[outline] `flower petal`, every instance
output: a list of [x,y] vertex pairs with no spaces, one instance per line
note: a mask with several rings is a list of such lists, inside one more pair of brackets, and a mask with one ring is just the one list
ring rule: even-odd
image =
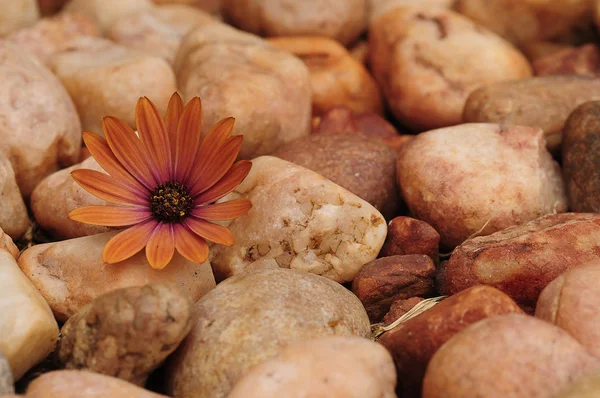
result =
[[175,247],[182,256],[195,263],[204,263],[208,257],[209,251],[208,245],[204,239],[191,231],[187,226],[180,224],[173,224],[175,240]]
[[121,232],[112,238],[106,245],[103,252],[103,260],[105,263],[112,264],[128,259],[142,250],[151,236],[158,223],[154,220],[150,220],[143,223],[135,225]]
[[174,176],[177,181],[183,181],[193,165],[200,143],[201,136],[202,110],[200,98],[195,97],[187,103],[184,109],[177,128],[176,145],[175,172]]
[[83,133],[83,141],[93,157],[102,168],[110,175],[124,184],[137,189],[145,189],[145,187],[124,168],[115,156],[109,146],[106,140],[97,134],[85,131]]
[[169,138],[171,154],[171,159],[174,160],[175,159],[177,127],[182,113],[184,108],[183,102],[179,94],[176,91],[171,97],[167,108],[165,124]]
[[193,217],[187,217],[184,222],[191,231],[204,238],[213,242],[227,246],[232,246],[235,240],[231,231],[227,228],[220,225],[216,224]]
[[238,199],[212,205],[196,207],[192,212],[192,216],[206,220],[216,221],[223,220],[232,220],[248,212],[252,207],[252,203],[246,199]]
[[149,159],[144,146],[130,127],[119,119],[112,117],[104,117],[102,121],[103,129],[109,146],[116,157],[126,170],[151,191],[155,187],[159,184],[158,174],[153,170],[151,161]]
[[74,210],[69,213],[69,218],[82,223],[114,227],[128,226],[140,223],[148,220],[152,215],[147,209],[141,208],[110,206],[86,206]]
[[226,143],[215,151],[210,153],[202,152],[202,147],[199,156],[207,160],[198,167],[198,179],[194,180],[189,193],[194,197],[205,191],[217,183],[226,173],[230,169],[237,157],[241,148],[243,136],[239,135],[229,138]]
[[138,190],[122,185],[119,181],[108,175],[98,171],[87,169],[79,169],[71,172],[73,179],[84,189],[93,195],[99,198],[112,203],[117,204],[135,206],[148,206],[148,200],[149,196],[146,196],[147,190]]
[[246,178],[250,171],[252,166],[251,162],[243,159],[242,161],[236,162],[223,177],[223,178],[209,189],[198,196],[195,200],[195,205],[201,205],[214,202],[225,196],[233,190]]
[[174,254],[175,246],[172,225],[169,223],[159,223],[153,232],[146,246],[146,254],[148,261],[152,268],[162,270],[171,260]]
[[169,144],[169,139],[163,119],[154,104],[146,97],[142,97],[137,101],[135,117],[137,129],[142,142],[148,151],[153,162],[156,167],[156,171],[162,181],[167,181],[171,176],[171,152]]

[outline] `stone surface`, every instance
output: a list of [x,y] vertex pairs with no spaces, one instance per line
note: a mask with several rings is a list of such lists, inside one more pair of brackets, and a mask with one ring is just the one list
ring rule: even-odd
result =
[[558,43],[550,41],[542,40],[535,40],[526,42],[520,45],[521,50],[532,63],[534,63],[539,60],[550,56],[558,53],[565,50],[573,50],[576,48],[570,44],[564,43]]
[[591,376],[583,377],[577,379],[570,385],[564,389],[561,393],[556,396],[556,398],[595,398],[600,396],[600,375],[596,374]]
[[399,200],[396,183],[396,172],[395,167],[396,153],[380,140],[361,134],[314,134],[291,142],[279,148],[271,155],[310,169],[353,193],[372,205],[388,219],[397,214]]
[[567,331],[581,343],[593,355],[600,358],[600,330],[598,326],[600,322],[600,315],[597,310],[597,304],[600,297],[600,287],[598,283],[600,279],[600,261],[598,260],[589,264],[575,267],[570,269],[548,284],[541,294],[537,303],[535,316],[556,325]]
[[216,245],[211,249],[213,269],[218,281],[249,269],[268,268],[290,268],[318,274],[339,282],[351,281],[362,266],[376,257],[385,239],[386,225],[383,216],[368,203],[316,173],[304,168],[274,157],[267,156],[254,159],[250,175],[223,201],[241,197],[251,200],[253,207],[248,213],[234,220],[229,226],[237,240],[232,247]]
[[218,398],[224,398],[240,378],[253,366],[273,357],[288,345],[312,338],[332,335],[370,337],[370,327],[367,315],[360,301],[350,292],[341,285],[326,278],[300,271],[284,269],[269,269],[252,271],[232,277],[221,283],[195,305],[196,322],[190,334],[174,355],[168,369],[168,391],[171,396],[186,398],[202,396]]
[[591,214],[565,213],[542,217],[520,226],[511,227],[488,236],[471,239],[455,249],[447,265],[439,288],[441,294],[453,294],[477,284],[491,285],[505,292],[524,308],[530,312],[534,309],[540,293],[550,282],[569,269],[593,261],[597,261],[600,257],[599,243],[598,237],[600,233],[600,215]]
[[5,41],[0,41],[0,57],[3,61],[0,65],[0,86],[6,94],[0,98],[0,118],[3,122],[0,126],[0,151],[11,161],[22,196],[29,197],[36,184],[47,175],[63,167],[69,166],[77,161],[81,144],[81,127],[76,110],[68,94],[60,82],[46,67],[14,45]]
[[562,50],[537,60],[532,64],[536,75],[539,76],[562,75],[570,75],[572,74],[596,77],[600,76],[600,49],[594,44],[587,44],[577,48]]
[[321,115],[335,106],[346,106],[356,112],[374,111],[381,114],[383,110],[382,97],[376,82],[363,65],[353,59],[349,52],[340,44],[334,40],[323,37],[280,37],[267,40],[270,44],[294,54],[302,60],[309,69],[312,91],[312,102],[313,116]]
[[513,125],[532,126],[542,128],[549,150],[559,150],[562,140],[562,131],[566,120],[571,112],[584,102],[595,100],[600,100],[600,79],[582,76],[547,76],[508,82],[503,82],[489,85],[474,92],[470,95],[464,109],[464,122],[487,122]]
[[414,307],[422,301],[424,300],[424,298],[418,297],[412,297],[407,299],[400,299],[393,301],[388,312],[382,319],[382,323],[385,325],[389,325],[394,322],[407,313]]
[[322,36],[334,39],[345,45],[351,44],[366,29],[367,19],[367,0],[330,0],[326,2],[319,0],[305,0],[301,2],[294,0],[248,0],[241,3],[237,0],[222,0],[222,6],[221,10],[226,20],[246,31],[267,36]]
[[600,362],[592,356],[574,339],[561,329],[546,322],[525,315],[509,314],[489,318],[472,325],[452,338],[437,351],[430,362],[423,383],[423,398],[461,398],[469,396],[529,398],[534,397],[553,397],[568,384],[577,378],[593,372],[600,366]]
[[83,168],[99,171],[104,171],[98,164],[94,158],[91,157],[76,165],[56,172],[48,176],[37,185],[31,196],[30,204],[32,212],[36,221],[43,230],[56,238],[67,239],[97,234],[111,230],[112,228],[94,225],[86,224],[71,220],[68,216],[70,212],[80,207],[94,205],[107,205],[107,202],[89,193],[76,183],[71,176],[72,171]]
[[0,249],[0,310],[0,350],[9,362],[15,380],[20,379],[23,374],[46,357],[52,350],[58,337],[58,326],[47,303],[27,277],[19,268],[15,259],[9,251]]
[[234,134],[244,134],[244,140],[240,154],[241,158],[248,159],[271,153],[284,143],[309,134],[311,113],[311,94],[309,72],[305,65],[296,57],[267,43],[258,37],[242,32],[223,24],[210,24],[193,30],[183,40],[174,64],[179,89],[185,100],[199,95],[203,101],[203,127],[205,131],[221,119],[232,116],[236,118]]
[[489,83],[531,77],[531,67],[525,57],[508,42],[464,17],[450,10],[423,6],[395,8],[372,21],[369,34],[370,62],[373,73],[383,92],[393,114],[401,122],[416,131],[420,131],[460,124],[464,105],[471,92]]
[[110,232],[97,235],[47,244],[37,245],[25,250],[19,259],[21,270],[28,276],[44,297],[59,320],[65,321],[89,302],[111,290],[134,286],[142,286],[148,283],[156,282],[173,283],[189,296],[192,301],[196,301],[213,288],[215,283],[208,261],[202,264],[193,263],[176,254],[170,264],[162,271],[152,269],[147,262],[144,251],[125,261],[110,265],[102,262],[102,252],[107,242],[117,232]]
[[136,53],[128,48],[104,39],[85,37],[74,41],[69,51],[54,55],[49,62],[51,68],[60,79],[73,99],[81,118],[83,129],[102,134],[101,122],[103,117],[109,115],[121,119],[135,129],[135,108],[140,97],[145,96],[151,99],[160,112],[165,112],[170,96],[177,90],[174,74],[169,64],[163,59],[157,56],[150,56]]
[[8,236],[0,227],[0,250],[4,250],[8,252],[15,260],[19,257],[20,253],[18,248],[17,247],[14,243],[10,236]]
[[346,106],[339,106],[331,109],[320,116],[313,118],[313,134],[354,134],[361,133],[374,138],[379,138],[383,140],[399,137],[398,132],[388,121],[381,116],[373,112],[354,112]]
[[13,32],[26,27],[34,23],[40,18],[37,2],[36,0],[0,0],[0,7],[3,11],[0,15],[0,37],[4,37]]
[[6,358],[5,358],[0,351],[0,396],[10,395],[14,393],[14,381],[11,370],[10,365]]
[[109,397],[114,398],[168,398],[168,397],[154,393],[122,380],[115,378],[87,371],[69,370],[60,370],[46,373],[37,378],[28,386],[25,397],[28,398],[105,398]]
[[0,228],[14,239],[19,239],[25,232],[29,226],[30,222],[26,207],[16,182],[14,172],[10,161],[0,154],[0,197],[2,198],[0,209]]
[[23,50],[35,56],[45,64],[54,55],[61,52],[68,51],[73,43],[81,37],[95,37],[99,36],[99,31],[94,21],[89,17],[83,14],[64,13],[48,18],[43,18],[33,25],[27,28],[19,30],[5,38],[10,42],[18,46]]
[[154,3],[159,4],[176,4],[189,5],[200,9],[210,13],[217,14],[220,12],[221,4],[221,0],[153,0]]
[[161,364],[168,355],[174,351],[192,328],[192,303],[176,286],[158,283],[114,290],[101,296],[84,306],[64,324],[61,330],[61,338],[57,351],[61,363],[68,369],[83,369],[119,378],[143,386],[149,374]]
[[415,254],[411,255],[383,257],[366,264],[360,269],[352,284],[352,291],[361,301],[365,307],[372,323],[380,322],[385,314],[389,311],[392,302],[401,299],[406,299],[417,296],[429,297],[435,293],[434,279],[436,270],[433,261],[428,256]]
[[160,56],[169,62],[173,62],[182,40],[185,35],[195,27],[216,22],[210,15],[198,9],[185,5],[163,5],[121,18],[107,31],[107,37],[120,44],[152,56]]
[[570,209],[575,212],[600,212],[600,175],[597,171],[600,160],[600,102],[589,102],[580,106],[570,115],[565,124],[562,152],[563,175]]
[[379,345],[367,339],[335,336],[310,340],[293,345],[282,351],[280,355],[253,368],[237,383],[228,398],[274,398],[285,397],[290,398],[321,397],[372,398],[396,398],[394,390],[396,382],[395,369],[389,353]]
[[103,32],[107,30],[121,18],[125,17],[131,14],[143,12],[145,10],[152,8],[152,2],[149,0],[129,0],[125,1],[117,0],[70,0],[64,8],[64,12],[84,14],[93,19]]
[[519,306],[507,295],[496,289],[486,286],[476,286],[450,297],[442,301],[430,309],[390,330],[382,335],[378,341],[391,352],[398,372],[398,388],[401,392],[399,396],[405,398],[413,397],[420,398],[422,382],[428,363],[439,348],[454,336],[469,326],[483,319],[502,314],[521,313]]
[[453,4],[456,0],[369,0],[369,10],[370,20],[374,20],[384,14],[397,8],[409,6],[422,6],[451,8]]
[[458,245],[474,234],[487,235],[511,226],[521,224],[547,214],[567,211],[566,200],[559,167],[545,148],[542,131],[536,128],[487,124],[466,124],[458,126],[430,131],[419,135],[404,146],[398,156],[397,176],[404,200],[415,217],[429,223],[440,235],[440,246],[450,249]]
[[432,226],[423,221],[409,217],[401,216],[392,219],[388,225],[388,235],[380,253],[380,257],[385,257],[398,255],[421,254],[427,255],[433,260],[436,265],[439,261],[439,246],[440,236]]

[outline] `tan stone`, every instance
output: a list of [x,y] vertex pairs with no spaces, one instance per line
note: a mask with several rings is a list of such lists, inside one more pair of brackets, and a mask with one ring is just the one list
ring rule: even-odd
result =
[[594,375],[578,378],[570,385],[564,389],[561,393],[556,396],[556,398],[597,398],[600,394],[600,372],[596,372]]
[[249,199],[254,206],[248,213],[234,220],[229,226],[237,240],[232,247],[216,245],[211,250],[213,267],[218,280],[250,269],[283,267],[315,273],[339,282],[351,281],[362,266],[376,257],[384,241],[387,228],[383,216],[368,203],[316,173],[278,158],[266,156],[254,159],[250,174],[225,200],[242,197]]
[[68,94],[57,78],[37,60],[27,54],[13,44],[0,40],[0,57],[3,61],[0,65],[0,86],[5,94],[0,97],[0,143],[0,151],[11,161],[22,196],[28,197],[36,184],[47,175],[61,168],[69,166],[77,161],[81,144],[81,126],[74,105]]
[[40,17],[38,6],[36,0],[0,0],[0,8],[2,11],[0,14],[0,37],[5,36],[17,30],[28,26],[34,23]]
[[14,243],[10,236],[8,236],[0,227],[0,250],[4,250],[8,252],[15,260],[19,257],[20,253],[18,248],[17,247]]
[[51,58],[49,62],[51,68],[61,81],[73,99],[81,118],[83,129],[102,134],[101,123],[102,118],[107,115],[117,117],[135,128],[135,107],[140,97],[147,96],[161,112],[165,111],[170,97],[177,90],[175,77],[169,64],[163,59],[157,56],[150,56],[137,53],[126,47],[115,44],[108,40],[87,37],[80,39],[73,43],[70,51],[58,54]]
[[221,119],[232,116],[236,118],[234,134],[244,134],[244,140],[240,154],[240,158],[249,159],[270,153],[286,142],[309,134],[311,118],[311,96],[309,74],[305,65],[296,57],[267,43],[256,36],[247,34],[222,24],[211,24],[193,30],[183,40],[174,64],[180,91],[186,100],[199,95],[203,101],[203,127],[205,131]]
[[102,260],[102,252],[107,242],[116,232],[102,234],[48,244],[36,245],[24,251],[19,259],[19,265],[24,274],[28,276],[50,305],[57,319],[65,321],[88,303],[103,294],[111,290],[133,286],[139,286],[154,282],[174,283],[195,302],[215,286],[214,278],[208,261],[202,264],[193,263],[176,254],[170,264],[163,270],[153,270],[148,263],[144,251],[129,259],[117,264],[105,264]]
[[19,190],[11,163],[0,154],[0,195],[1,199],[0,214],[0,228],[7,234],[16,239],[20,238],[25,232],[29,226],[30,222],[25,204]]
[[64,12],[74,12],[84,14],[91,18],[95,21],[102,31],[106,31],[116,22],[121,18],[134,13],[138,13],[151,8],[153,3],[149,0],[129,0],[125,1],[119,0],[70,0],[64,8]]
[[421,6],[451,8],[456,0],[369,0],[369,12],[370,20],[376,19],[382,15],[397,8],[409,6]]
[[189,5],[200,9],[210,13],[217,14],[219,13],[221,6],[221,0],[153,0],[154,3],[159,4],[174,4]]
[[14,380],[10,366],[7,360],[0,351],[0,396],[5,397],[10,394],[14,394]]
[[219,284],[216,288],[197,303],[195,309],[196,323],[188,337],[173,356],[168,371],[168,391],[170,395],[180,398],[205,397],[224,398],[238,380],[253,366],[273,357],[288,345],[312,338],[326,336],[347,336],[370,337],[370,329],[368,317],[359,300],[340,284],[316,275],[289,269],[265,269],[252,271],[235,276]]

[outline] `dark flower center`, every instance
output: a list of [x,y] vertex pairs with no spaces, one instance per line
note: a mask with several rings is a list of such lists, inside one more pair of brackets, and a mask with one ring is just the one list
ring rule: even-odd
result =
[[150,196],[151,208],[151,212],[158,221],[169,222],[171,223],[178,222],[188,216],[193,205],[193,201],[186,187],[176,181],[170,181],[159,185],[152,191]]

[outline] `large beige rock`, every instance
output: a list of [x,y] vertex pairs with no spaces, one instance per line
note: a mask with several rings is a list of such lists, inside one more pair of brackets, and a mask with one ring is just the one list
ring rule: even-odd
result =
[[47,244],[37,245],[24,251],[19,259],[19,265],[24,274],[28,276],[50,305],[57,319],[65,321],[86,304],[108,291],[120,288],[143,285],[153,282],[174,283],[195,302],[215,286],[214,278],[208,262],[201,264],[193,263],[176,254],[169,266],[160,271],[152,269],[148,263],[144,251],[129,259],[116,264],[107,264],[102,262],[102,252],[107,242],[117,232],[110,232],[97,235]]
[[0,0],[0,8],[2,11],[0,14],[0,37],[6,36],[12,32],[30,25],[34,23],[40,17],[38,6],[36,0]]
[[141,54],[107,40],[95,38],[82,38],[73,43],[70,51],[55,55],[49,62],[52,70],[59,77],[73,99],[81,118],[83,129],[102,134],[101,121],[103,117],[109,115],[119,118],[135,129],[135,108],[140,97],[144,96],[149,97],[161,112],[165,111],[170,97],[177,89],[174,75],[169,63],[160,57]]
[[21,29],[8,36],[6,39],[18,46],[23,50],[35,56],[45,64],[51,56],[60,52],[68,51],[70,47],[78,38],[88,36],[95,37],[99,36],[99,32],[98,28],[92,19],[86,15],[80,14],[63,13],[52,17],[42,19],[33,25],[27,28]]
[[250,269],[267,268],[289,268],[318,274],[339,282],[351,281],[362,266],[375,258],[384,242],[387,229],[385,219],[372,205],[316,173],[278,158],[265,156],[254,159],[250,174],[225,200],[242,197],[250,200],[254,206],[248,213],[234,220],[228,227],[237,238],[233,247],[215,246],[211,249],[213,267],[218,280]]
[[322,277],[294,270],[274,269],[253,271],[235,276],[221,283],[196,304],[195,313],[197,321],[190,334],[174,355],[168,370],[168,390],[170,395],[179,398],[203,397],[222,398],[226,396],[237,381],[253,366],[274,356],[288,345],[312,338],[324,336],[347,336],[370,337],[370,329],[368,317],[360,301],[349,291],[337,283]]
[[600,373],[597,371],[594,375],[578,378],[570,385],[566,388],[558,395],[554,398],[597,398],[600,394]]
[[241,29],[257,34],[268,36],[299,36],[308,35],[329,37],[336,40],[345,45],[351,44],[366,29],[368,5],[366,0],[305,0],[301,1],[293,0],[248,0],[241,2],[237,0],[222,0],[222,13],[226,19]]
[[31,195],[30,206],[35,219],[39,226],[48,233],[55,237],[62,239],[68,239],[91,235],[109,231],[112,228],[82,223],[69,219],[68,214],[79,207],[95,205],[105,205],[109,203],[85,191],[71,176],[71,172],[78,169],[88,169],[105,172],[92,156],[91,157],[76,165],[59,171],[52,174],[39,183]]
[[380,345],[366,339],[351,337],[332,336],[309,340],[291,346],[285,349],[276,357],[252,368],[235,386],[228,398],[278,398],[282,397],[293,398],[316,397],[353,398],[395,398],[396,373],[390,354]]
[[10,366],[7,360],[0,351],[0,396],[5,396],[14,393],[14,380]]
[[25,232],[30,224],[26,206],[21,195],[15,179],[15,175],[11,163],[0,154],[0,195],[1,199],[0,214],[0,228],[14,239],[20,238]]
[[[47,303],[27,277],[19,268],[14,254],[19,252],[13,244],[3,239],[0,248],[0,350],[9,362],[15,380],[19,379],[28,370],[42,360],[51,352],[58,337],[58,326]],[[0,236],[5,234],[0,229]]]
[[405,201],[415,217],[431,224],[441,236],[440,244],[446,248],[453,248],[475,233],[487,235],[511,226],[524,223],[546,214],[566,211],[567,205],[559,167],[547,150],[542,131],[536,128],[515,126],[511,127],[493,124],[465,124],[458,126],[435,130],[421,134],[403,146],[397,162],[397,176]]
[[371,20],[375,19],[384,14],[396,8],[408,6],[418,6],[422,5],[430,7],[438,7],[451,8],[456,0],[369,0],[369,16]]
[[131,14],[142,12],[153,7],[151,0],[129,0],[125,1],[119,0],[70,0],[64,8],[64,12],[74,12],[84,14],[93,19],[104,32],[121,18]]
[[174,4],[189,5],[200,9],[213,14],[218,14],[220,10],[221,6],[221,0],[153,0],[153,2],[160,5],[165,4]]
[[270,153],[286,142],[310,134],[311,110],[311,90],[308,70],[300,60],[287,52],[274,47],[254,35],[247,34],[222,24],[211,24],[193,30],[183,40],[174,64],[180,91],[187,100],[199,95],[203,101],[203,125],[204,131],[223,118],[232,116],[236,118],[234,134],[244,134],[244,140],[240,154],[241,158],[249,159]]
[[18,259],[20,252],[18,248],[14,243],[11,237],[8,235],[0,228],[0,250],[4,250],[8,252],[14,259]]
[[217,22],[209,14],[187,5],[163,5],[137,13],[131,14],[118,20],[106,33],[109,38],[118,43],[153,56],[160,56],[168,61],[173,62],[183,37],[194,27]]
[[61,168],[69,166],[77,161],[81,144],[81,127],[77,113],[70,97],[57,78],[37,60],[28,55],[15,45],[4,41],[0,41],[0,88],[5,95],[0,96],[0,150],[12,163],[18,185],[22,195],[28,197],[37,183],[47,175]]
[[525,57],[508,42],[464,17],[448,9],[422,6],[396,8],[371,21],[369,37],[371,67],[375,77],[383,91],[391,110],[400,121],[415,130],[422,131],[461,123],[463,108],[470,93],[480,87],[495,82],[530,77],[532,73],[529,63]]

